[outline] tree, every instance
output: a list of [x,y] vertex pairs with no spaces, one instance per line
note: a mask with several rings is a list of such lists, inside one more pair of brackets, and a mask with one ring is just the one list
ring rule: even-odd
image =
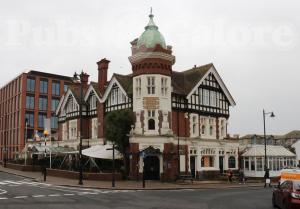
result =
[[105,139],[109,141],[114,143],[116,148],[119,152],[123,154],[125,172],[127,175],[127,168],[126,151],[129,145],[129,138],[128,134],[130,133],[131,127],[131,126],[134,122],[133,112],[131,110],[125,109],[127,110],[119,110],[110,112],[105,116],[104,127],[104,133]]

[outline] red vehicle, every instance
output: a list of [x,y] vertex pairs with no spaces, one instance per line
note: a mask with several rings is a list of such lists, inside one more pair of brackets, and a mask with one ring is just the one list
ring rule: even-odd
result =
[[278,207],[282,209],[300,209],[300,181],[298,180],[286,180],[280,185],[276,187],[273,191],[272,202],[274,207]]

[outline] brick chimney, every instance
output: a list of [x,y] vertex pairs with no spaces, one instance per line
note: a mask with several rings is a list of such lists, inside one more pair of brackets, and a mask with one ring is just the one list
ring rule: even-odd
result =
[[86,87],[88,84],[89,79],[89,75],[86,73],[85,73],[82,71],[80,75],[80,80],[83,86]]
[[105,87],[107,84],[107,76],[108,66],[110,61],[105,58],[103,59],[101,59],[98,63],[97,61],[98,69],[98,85],[101,93],[103,94],[105,89]]

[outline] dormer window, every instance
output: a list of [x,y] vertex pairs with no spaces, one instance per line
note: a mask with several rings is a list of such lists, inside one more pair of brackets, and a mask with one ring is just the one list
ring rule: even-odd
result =
[[147,77],[147,91],[149,95],[154,94],[155,94],[155,77]]

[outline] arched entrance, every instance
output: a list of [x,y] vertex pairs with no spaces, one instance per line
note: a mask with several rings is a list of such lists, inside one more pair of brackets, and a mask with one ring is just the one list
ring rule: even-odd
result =
[[159,180],[160,178],[160,164],[159,157],[157,156],[148,156],[144,158],[144,174],[145,180]]

